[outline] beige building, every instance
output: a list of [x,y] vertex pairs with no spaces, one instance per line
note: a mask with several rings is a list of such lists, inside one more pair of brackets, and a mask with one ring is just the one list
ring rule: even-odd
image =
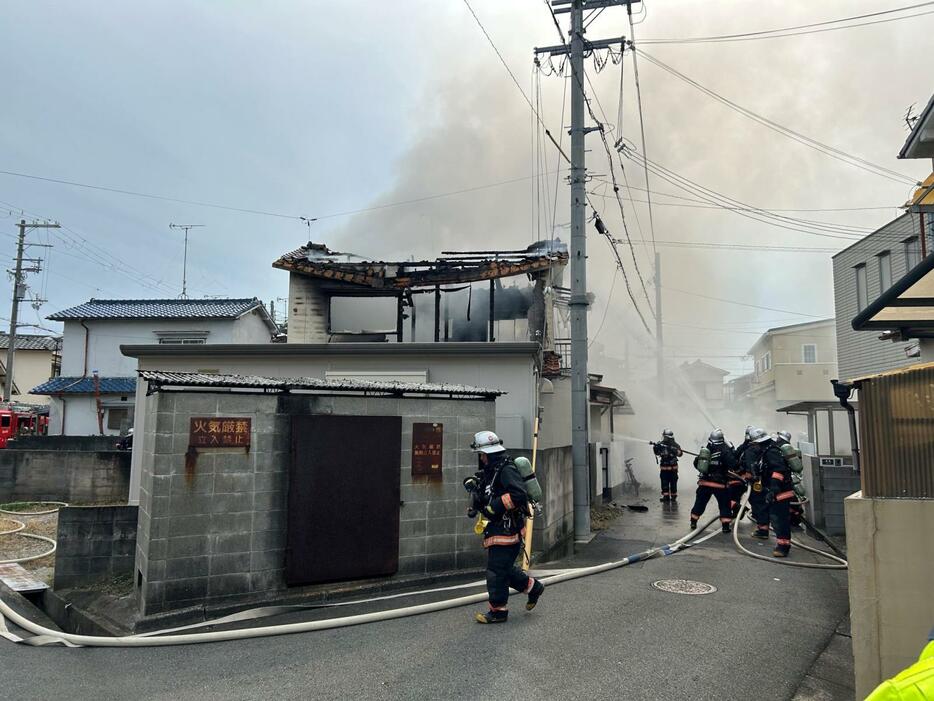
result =
[[754,406],[764,411],[772,411],[792,403],[808,401],[835,401],[830,380],[837,378],[837,359],[835,319],[823,320],[770,329],[763,334],[748,352],[754,359],[754,370],[750,389],[748,395]]
[[725,405],[725,387],[724,378],[729,375],[728,371],[716,367],[699,360],[683,363],[679,369],[698,398],[710,409],[722,409]]
[[[44,395],[35,395],[29,394],[30,389],[45,382],[59,374],[60,364],[60,339],[43,335],[17,334],[13,365],[14,379],[11,400],[17,403],[42,405],[49,403],[49,397]],[[6,355],[9,345],[9,334],[0,334],[0,361],[5,365]],[[3,366],[2,378],[5,382],[6,370]]]

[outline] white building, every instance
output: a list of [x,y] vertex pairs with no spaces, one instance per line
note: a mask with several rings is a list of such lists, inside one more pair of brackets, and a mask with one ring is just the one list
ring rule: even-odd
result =
[[33,388],[30,394],[51,396],[49,435],[120,434],[133,424],[134,401],[136,381],[136,360],[120,353],[120,345],[157,344],[161,345],[254,344],[270,343],[278,330],[262,303],[255,298],[237,299],[205,299],[91,300],[86,303],[53,314],[47,319],[64,322],[61,367],[61,375]]

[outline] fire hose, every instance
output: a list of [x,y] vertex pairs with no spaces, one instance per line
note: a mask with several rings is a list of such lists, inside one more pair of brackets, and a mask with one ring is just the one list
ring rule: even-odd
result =
[[[482,602],[488,600],[488,594],[484,592],[440,601],[369,613],[313,621],[210,632],[179,634],[157,631],[142,635],[118,636],[96,636],[65,633],[36,624],[14,610],[0,598],[0,636],[17,643],[38,646],[61,644],[71,647],[150,647],[193,644],[255,638],[340,628],[425,614]],[[717,530],[698,540],[699,535],[719,518],[714,516],[701,526],[669,544],[654,547],[619,560],[565,571],[542,578],[543,584],[551,585],[609,571],[650,559],[667,556],[691,547],[719,534]],[[32,638],[23,638],[9,631],[4,623],[4,616],[22,629],[34,634]],[[202,628],[219,622],[215,621],[198,624]]]
[[0,508],[0,512],[6,519],[16,524],[12,529],[0,532],[0,536],[15,534],[19,537],[41,541],[51,544],[51,548],[39,554],[18,558],[0,560],[0,564],[15,564],[33,561],[52,555],[56,552],[57,544],[54,539],[41,535],[21,532],[26,528],[26,524],[10,516],[30,517],[53,514],[57,512],[61,506],[68,506],[63,502],[40,502],[44,504],[53,504],[58,505],[54,509],[34,512],[19,512]]
[[[832,560],[833,564],[797,562],[785,559],[779,559],[755,553],[743,546],[739,539],[739,524],[748,506],[748,500],[752,490],[751,485],[742,498],[739,511],[732,524],[732,538],[737,549],[744,554],[757,559],[779,564],[797,567],[815,569],[827,569],[844,570],[849,568],[846,560],[833,554],[803,544],[798,541],[793,540],[792,545],[801,549]],[[833,548],[832,544],[824,537],[825,542]]]

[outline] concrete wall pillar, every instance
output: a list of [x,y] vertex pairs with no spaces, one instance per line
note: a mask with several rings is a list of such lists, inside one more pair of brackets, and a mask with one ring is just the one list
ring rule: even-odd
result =
[[934,499],[905,499],[867,498],[858,492],[845,500],[845,511],[849,567],[848,571],[853,650],[855,666],[856,698],[864,698],[881,682],[914,663],[925,644],[934,619],[934,597],[932,593],[931,564],[934,560]]

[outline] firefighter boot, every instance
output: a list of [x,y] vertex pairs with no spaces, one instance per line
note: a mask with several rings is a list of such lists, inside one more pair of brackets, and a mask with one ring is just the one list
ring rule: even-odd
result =
[[475,614],[475,621],[482,624],[503,623],[507,622],[508,618],[508,610],[490,610],[483,613],[479,612]]
[[751,533],[751,537],[763,540],[767,540],[769,537],[769,531],[767,525],[765,528],[758,527]]
[[773,550],[772,556],[778,558],[784,558],[788,557],[790,548],[783,546],[779,545]]
[[534,584],[528,594],[528,599],[526,604],[526,608],[529,612],[534,609],[546,586],[540,580],[535,580]]

